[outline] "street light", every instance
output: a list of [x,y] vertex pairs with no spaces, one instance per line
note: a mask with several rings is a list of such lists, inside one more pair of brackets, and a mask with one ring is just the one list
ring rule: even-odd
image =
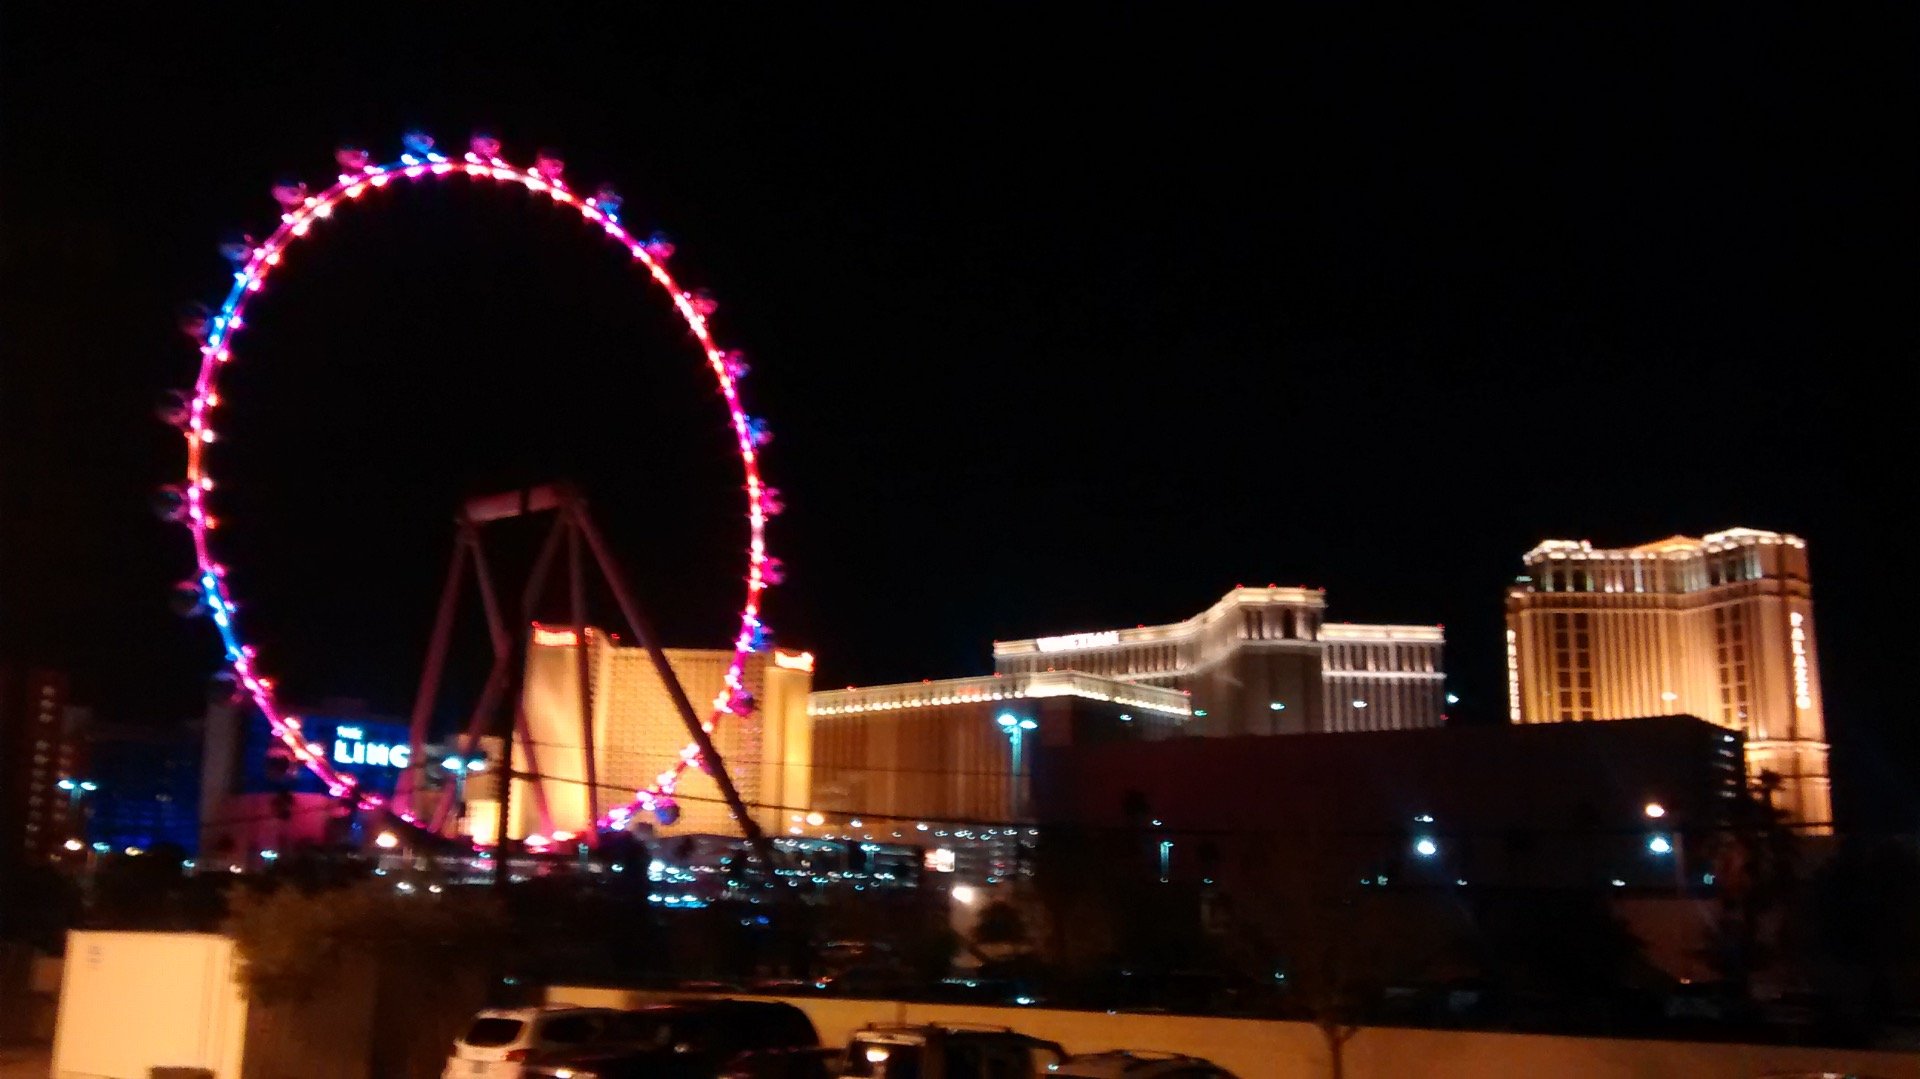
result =
[[464,757],[456,753],[444,757],[440,762],[440,767],[454,779],[454,804],[456,815],[462,819],[466,816],[465,783],[468,775],[483,772],[488,766],[486,756]]
[[998,715],[996,722],[1008,737],[1011,751],[1011,772],[1015,788],[1015,816],[1020,815],[1024,808],[1023,775],[1023,759],[1024,737],[1026,733],[1037,729],[1038,723],[1030,717],[1021,717],[1009,712]]
[[60,777],[55,786],[69,796],[69,816],[77,819],[75,831],[82,837],[88,832],[87,823],[90,808],[85,802],[86,796],[99,791],[99,784],[95,781],[70,777]]

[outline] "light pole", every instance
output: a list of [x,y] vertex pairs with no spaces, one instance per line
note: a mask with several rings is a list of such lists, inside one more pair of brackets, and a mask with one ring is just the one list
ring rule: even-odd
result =
[[466,815],[465,784],[468,775],[484,771],[488,763],[484,755],[475,757],[465,757],[452,753],[440,761],[440,767],[454,779],[454,792],[453,815],[456,821],[463,821]]
[[[1679,898],[1684,898],[1687,890],[1687,883],[1685,864],[1684,835],[1676,830],[1653,832],[1647,839],[1646,846],[1647,851],[1657,857],[1672,857],[1674,862],[1676,893]],[[1661,802],[1651,801],[1643,807],[1643,814],[1650,821],[1662,820],[1668,816],[1668,811]]]
[[73,823],[73,834],[83,841],[87,839],[87,811],[86,796],[99,790],[99,785],[95,781],[70,777],[63,777],[57,781],[57,788],[67,794],[69,801],[69,818]]
[[1010,713],[1001,713],[996,721],[1008,737],[1011,751],[1011,774],[1014,787],[1013,814],[1016,819],[1024,819],[1026,812],[1026,788],[1023,760],[1024,739],[1026,732],[1037,730],[1037,722],[1031,718],[1020,717]]

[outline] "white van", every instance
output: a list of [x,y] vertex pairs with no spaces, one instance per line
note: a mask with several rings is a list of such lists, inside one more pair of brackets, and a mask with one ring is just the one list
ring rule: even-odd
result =
[[482,1010],[472,1019],[464,1033],[455,1041],[442,1075],[443,1079],[522,1079],[523,1063],[531,1054],[545,1050],[571,1048],[592,1042],[601,1036],[609,1018],[617,1013],[611,1009],[558,1005],[539,1007]]

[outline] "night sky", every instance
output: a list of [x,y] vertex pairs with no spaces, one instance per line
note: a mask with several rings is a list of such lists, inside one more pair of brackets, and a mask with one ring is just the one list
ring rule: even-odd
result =
[[[1546,536],[1617,545],[1740,525],[1798,532],[1810,541],[1839,811],[1853,823],[1913,828],[1920,762],[1911,700],[1912,553],[1897,525],[1913,500],[1905,384],[1915,347],[1914,17],[1900,9],[1594,10],[1590,21],[1529,7],[1468,17],[1327,7],[1248,18],[1186,6],[651,6],[630,20],[532,4],[510,19],[448,5],[373,5],[339,18],[311,5],[43,5],[1,23],[1,658],[62,666],[111,718],[165,724],[195,712],[218,656],[211,628],[171,614],[167,589],[192,568],[185,534],[154,519],[147,496],[181,471],[181,441],[152,417],[162,390],[191,383],[196,359],[175,315],[224,293],[223,238],[272,230],[276,178],[326,185],[342,142],[391,158],[412,126],[458,153],[476,128],[498,133],[514,162],[554,148],[577,189],[613,181],[632,225],[673,235],[681,279],[716,293],[718,337],[749,354],[748,404],[773,425],[767,470],[791,507],[771,532],[790,577],[768,608],[778,641],[818,652],[822,687],[987,672],[991,640],[1185,618],[1238,582],[1324,585],[1334,619],[1445,623],[1458,722],[1502,719],[1501,596],[1524,551]],[[214,493],[245,629],[292,697],[351,696],[405,709],[463,496],[566,475],[584,486],[672,644],[721,645],[743,573],[740,479],[720,401],[689,340],[620,252],[553,207],[463,181],[388,193],[342,212],[273,279],[225,383]]]

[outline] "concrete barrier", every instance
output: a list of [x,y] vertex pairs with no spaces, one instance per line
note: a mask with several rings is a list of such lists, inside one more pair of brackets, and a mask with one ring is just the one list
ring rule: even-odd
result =
[[[1736,1044],[1589,1038],[1379,1027],[1362,1029],[1345,1047],[1345,1079],[1486,1079],[1505,1076],[1548,1079],[1746,1079],[1796,1072],[1831,1072],[1883,1079],[1920,1079],[1920,1054]],[[1205,1057],[1247,1079],[1318,1079],[1332,1074],[1324,1039],[1314,1026],[1299,1022],[1025,1008],[963,1006],[823,997],[771,998],[793,1004],[809,1014],[825,1044],[839,1044],[870,1022],[967,1023],[1003,1026],[1058,1043],[1075,1053],[1117,1048],[1165,1050]],[[698,994],[556,985],[546,994],[550,1002],[622,1007]]]

